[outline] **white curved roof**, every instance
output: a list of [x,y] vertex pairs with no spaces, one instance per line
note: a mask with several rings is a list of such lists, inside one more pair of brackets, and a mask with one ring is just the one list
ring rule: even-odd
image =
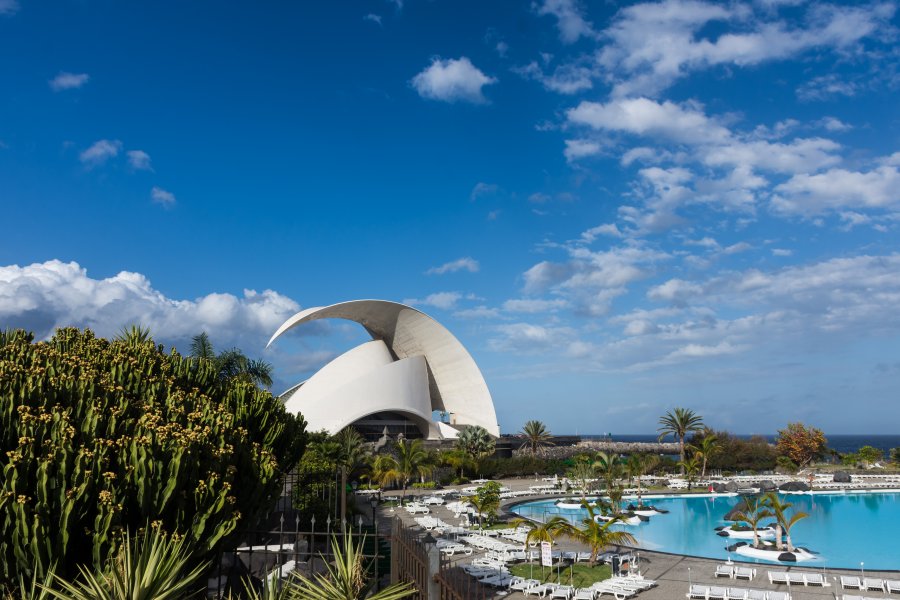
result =
[[335,318],[350,320],[362,324],[373,338],[382,340],[398,360],[424,355],[427,365],[432,410],[452,412],[456,425],[479,425],[495,436],[499,436],[499,427],[490,393],[478,367],[464,347],[450,332],[431,317],[414,308],[398,303],[379,300],[355,300],[324,307],[310,308],[297,313],[282,324],[269,341],[269,346],[288,330],[313,320]]

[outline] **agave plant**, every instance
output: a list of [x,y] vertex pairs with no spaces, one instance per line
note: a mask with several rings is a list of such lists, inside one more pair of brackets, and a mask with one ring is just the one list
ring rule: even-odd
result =
[[40,585],[41,589],[50,597],[62,600],[182,600],[197,591],[197,584],[208,565],[194,563],[191,557],[191,549],[185,537],[167,536],[158,528],[148,527],[142,536],[133,539],[126,533],[117,558],[113,560],[106,573],[94,572],[79,566],[80,578],[73,583],[53,574],[52,586]]
[[[332,536],[331,547],[334,558],[333,563],[328,565],[326,574],[321,574],[312,579],[297,577],[285,583],[286,595],[277,599],[286,598],[293,600],[361,600],[365,598],[369,600],[399,600],[415,594],[416,590],[407,582],[397,583],[370,595],[377,581],[373,579],[367,579],[362,549],[365,542],[365,536],[358,542],[354,542],[350,533],[344,533],[341,538]],[[277,600],[266,598],[260,598],[260,600]]]

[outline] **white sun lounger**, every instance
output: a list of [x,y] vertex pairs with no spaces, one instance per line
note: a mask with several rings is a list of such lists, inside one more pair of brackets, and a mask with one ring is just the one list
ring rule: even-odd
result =
[[533,586],[523,591],[526,596],[533,595],[542,597],[546,596],[548,592],[552,592],[556,585],[550,584],[542,584]]
[[842,575],[840,578],[841,585],[843,589],[862,589],[862,584],[859,577],[853,576],[846,576]]
[[788,592],[768,591],[766,597],[767,600],[789,600],[792,598]]
[[787,572],[779,571],[768,571],[768,575],[770,583],[778,585],[779,584],[788,584],[788,576]]
[[565,585],[560,585],[555,588],[551,593],[551,598],[561,598],[565,600],[569,600],[574,593],[574,587]]
[[590,588],[579,588],[575,590],[573,600],[594,600],[596,593],[594,589]]
[[900,593],[900,580],[886,580],[885,583],[886,591],[889,593]]
[[709,590],[709,586],[707,586],[696,584],[692,584],[687,595],[688,599],[701,599],[705,600],[708,596]]
[[819,573],[806,573],[805,576],[805,585],[810,586],[824,586],[826,582],[824,576]]
[[710,586],[707,596],[707,600],[726,600],[727,592],[726,587],[714,586]]
[[520,591],[524,592],[525,590],[540,584],[540,580],[532,579],[515,578],[510,581],[509,588],[512,591]]
[[748,590],[741,588],[728,588],[727,593],[727,600],[746,600],[748,595]]
[[884,592],[885,590],[884,580],[879,578],[868,578],[868,577],[863,580],[863,589],[867,591],[879,591]]
[[628,590],[620,587],[607,585],[603,582],[598,582],[591,586],[595,591],[598,597],[607,594],[612,596],[617,600],[622,600],[633,597],[638,593],[633,590]]
[[748,567],[734,567],[734,579],[745,579],[749,581],[755,577],[756,573],[756,569]]
[[787,582],[791,585],[806,585],[806,581],[804,573],[794,572],[787,572],[786,574]]
[[766,600],[767,596],[767,592],[763,590],[749,589],[747,597],[748,600]]
[[733,578],[735,574],[735,568],[730,565],[716,565],[715,575],[716,578],[720,577],[724,577]]

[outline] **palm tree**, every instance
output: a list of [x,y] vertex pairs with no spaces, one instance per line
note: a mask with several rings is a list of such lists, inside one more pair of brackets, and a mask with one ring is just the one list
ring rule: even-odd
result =
[[700,459],[695,455],[693,455],[678,463],[681,469],[682,473],[686,475],[688,479],[688,490],[690,491],[693,483],[700,468]]
[[523,526],[530,530],[526,533],[525,542],[526,550],[529,545],[535,546],[542,542],[554,543],[556,538],[572,531],[572,526],[564,517],[558,516],[553,516],[545,522],[533,521],[521,518],[515,518],[508,523],[515,528]]
[[705,478],[705,473],[708,461],[711,457],[720,452],[720,447],[718,439],[713,433],[708,433],[701,438],[699,442],[691,446],[692,451],[694,456],[698,456],[702,459],[701,480]]
[[334,445],[330,447],[337,449],[332,456],[341,472],[341,519],[342,527],[346,522],[346,516],[347,502],[346,497],[347,479],[349,474],[364,463],[366,455],[365,440],[356,430],[350,427],[346,427],[333,437]]
[[[670,434],[674,436],[679,442],[679,448],[680,462],[684,463],[685,457],[685,448],[684,439],[688,433],[700,431],[703,429],[703,425],[702,418],[691,410],[682,408],[675,408],[674,411],[667,412],[659,421],[660,426],[658,429],[660,441]],[[682,467],[682,475],[684,471]]]
[[758,549],[759,545],[758,527],[761,520],[773,516],[773,514],[759,497],[749,497],[744,500],[746,506],[745,510],[738,512],[733,517],[734,521],[747,523],[753,529],[753,547]]
[[441,453],[441,461],[445,464],[453,469],[458,471],[460,480],[464,475],[464,469],[470,466],[474,467],[474,463],[470,456],[462,448],[454,448],[456,449]]
[[552,436],[543,422],[535,420],[528,420],[525,424],[521,432],[526,441],[526,445],[530,448],[532,456],[536,456],[539,449],[551,445]]
[[622,519],[617,516],[605,521],[598,521],[592,505],[586,501],[582,501],[582,506],[588,511],[588,516],[582,520],[583,527],[570,529],[569,535],[575,539],[589,546],[591,553],[588,567],[593,567],[596,561],[597,556],[604,547],[612,545],[636,544],[634,536],[626,531],[610,529]]
[[401,438],[394,447],[395,455],[391,457],[392,461],[384,476],[387,481],[393,481],[402,484],[401,506],[405,500],[405,493],[413,477],[430,474],[434,467],[430,462],[428,453],[419,439],[410,440]]
[[236,347],[216,354],[210,339],[206,332],[202,332],[192,338],[190,349],[190,356],[199,361],[209,361],[213,365],[220,380],[236,379],[249,382],[264,387],[271,387],[273,369],[272,365],[262,360],[249,359]]
[[396,466],[396,461],[393,456],[385,454],[379,454],[375,455],[370,455],[367,459],[366,469],[362,476],[370,482],[383,488],[390,484],[392,480],[392,472]]
[[637,487],[638,507],[642,507],[642,484],[641,477],[654,469],[659,463],[659,456],[652,454],[645,453],[641,454],[635,454],[631,455],[626,463],[626,470],[629,476],[637,480]]
[[481,459],[493,454],[496,442],[487,430],[480,426],[474,426],[470,425],[461,430],[457,438],[456,447],[470,456],[474,462],[478,463]]
[[809,516],[806,512],[798,511],[793,513],[790,517],[782,522],[782,526],[784,530],[788,552],[793,552],[794,549],[792,543],[791,534],[791,530],[794,525],[801,520]]

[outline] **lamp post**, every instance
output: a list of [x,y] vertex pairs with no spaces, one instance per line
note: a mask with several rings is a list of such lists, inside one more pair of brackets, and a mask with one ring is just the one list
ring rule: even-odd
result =
[[372,523],[374,528],[376,522],[376,511],[378,504],[378,499],[373,496],[370,500],[370,505],[372,509]]
[[692,567],[688,567],[687,570],[688,570],[689,586],[689,594],[690,592],[690,588],[692,588],[691,568]]
[[861,572],[861,576],[864,583],[865,576],[864,569],[864,562],[861,561],[860,564]]

